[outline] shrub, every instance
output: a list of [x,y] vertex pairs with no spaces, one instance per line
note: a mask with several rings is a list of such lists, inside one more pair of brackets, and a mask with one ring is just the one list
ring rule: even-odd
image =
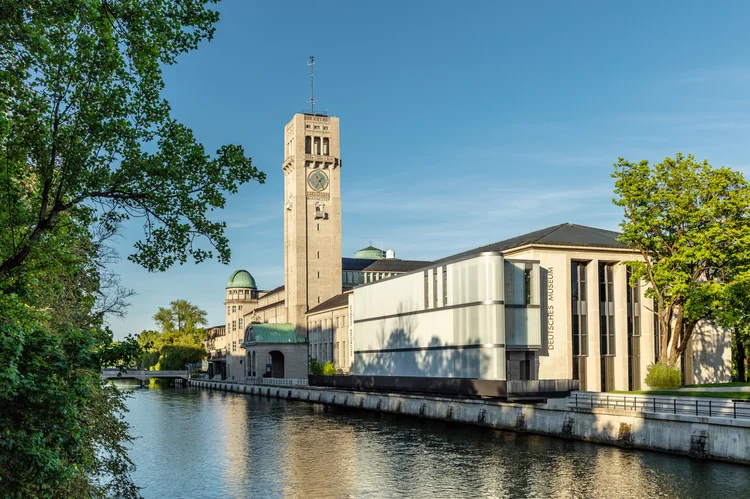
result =
[[653,389],[675,389],[680,387],[682,380],[682,375],[680,369],[676,366],[660,362],[650,364],[647,368],[647,375],[644,381]]
[[309,373],[313,375],[320,375],[324,374],[323,371],[323,367],[318,359],[311,357],[309,357]]
[[327,361],[323,364],[322,369],[322,374],[326,375],[328,376],[337,374],[337,370],[334,364],[330,361]]
[[187,364],[201,362],[206,353],[202,346],[182,345],[166,345],[161,348],[161,356],[158,365],[158,370],[183,370]]

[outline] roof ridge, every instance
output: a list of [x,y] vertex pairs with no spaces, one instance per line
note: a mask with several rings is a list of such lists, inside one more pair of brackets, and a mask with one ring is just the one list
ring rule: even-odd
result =
[[[548,236],[559,230],[565,226],[574,225],[568,222],[565,222],[546,228],[550,230],[544,233],[533,240],[530,242],[537,242],[543,238]],[[541,229],[541,231],[545,231],[547,229]]]

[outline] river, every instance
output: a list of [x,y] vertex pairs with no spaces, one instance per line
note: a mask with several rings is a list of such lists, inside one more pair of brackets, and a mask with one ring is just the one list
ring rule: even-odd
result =
[[134,478],[145,498],[349,498],[577,497],[636,498],[666,497],[695,498],[746,497],[750,488],[750,467],[697,460],[653,452],[638,451],[490,429],[304,403],[179,387],[153,387],[133,390],[127,418],[137,439],[129,453],[137,466]]

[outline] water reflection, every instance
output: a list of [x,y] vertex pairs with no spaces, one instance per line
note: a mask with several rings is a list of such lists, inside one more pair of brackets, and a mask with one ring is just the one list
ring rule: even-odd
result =
[[510,433],[459,425],[292,402],[177,387],[179,388],[136,390],[128,405],[132,411],[127,416],[139,438],[130,454],[139,467],[134,476],[146,498],[190,497],[288,497],[292,498],[343,497],[604,497],[613,498],[674,497],[743,497],[750,483],[750,473],[746,467],[712,462],[703,462],[665,454],[627,450],[538,436]]

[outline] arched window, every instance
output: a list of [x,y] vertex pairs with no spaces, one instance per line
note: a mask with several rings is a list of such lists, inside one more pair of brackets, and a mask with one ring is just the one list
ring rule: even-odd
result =
[[305,154],[311,154],[312,152],[312,140],[310,136],[306,136],[305,139]]
[[329,155],[329,140],[328,138],[324,138],[323,141],[323,155]]

